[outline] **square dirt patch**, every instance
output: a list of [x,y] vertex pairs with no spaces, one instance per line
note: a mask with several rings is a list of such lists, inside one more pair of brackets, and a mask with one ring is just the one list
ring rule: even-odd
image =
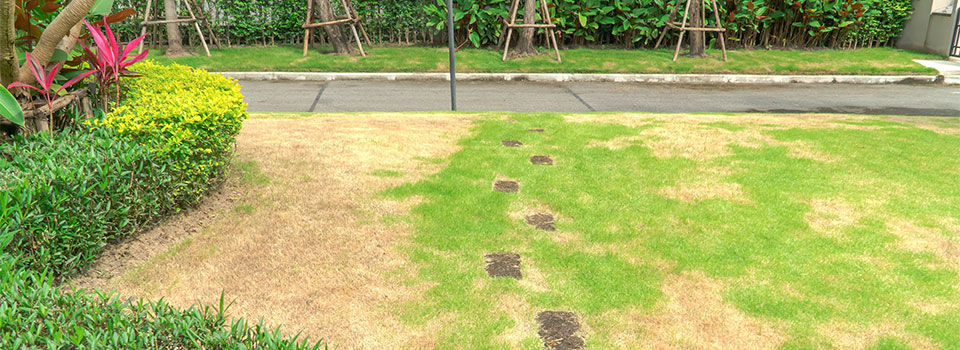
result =
[[532,129],[528,129],[528,131],[533,132],[541,133],[545,131],[543,128],[530,128]]
[[530,157],[530,162],[535,165],[553,165],[553,161],[552,157],[545,155],[534,155]]
[[583,339],[574,333],[579,331],[581,326],[575,314],[568,311],[545,311],[537,314],[536,321],[540,326],[539,335],[543,342],[545,347],[555,350],[561,350],[582,349],[585,343]]
[[501,143],[503,146],[510,147],[519,147],[523,145],[523,143],[517,140],[502,140]]
[[517,279],[522,279],[522,274],[520,268],[521,263],[519,254],[513,253],[502,252],[498,253],[485,254],[486,262],[486,270],[489,276],[494,278],[501,277],[509,277]]
[[511,180],[497,180],[494,184],[494,190],[497,191],[507,193],[513,193],[518,192],[519,188],[519,184],[515,181]]
[[548,231],[556,231],[554,224],[555,220],[553,215],[541,213],[537,213],[525,217],[526,222],[530,225],[534,226],[538,229]]

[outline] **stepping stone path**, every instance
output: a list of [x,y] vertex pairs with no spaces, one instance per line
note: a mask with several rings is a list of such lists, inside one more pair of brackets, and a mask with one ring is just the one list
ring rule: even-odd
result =
[[541,213],[537,213],[525,217],[526,222],[530,225],[534,226],[538,229],[548,231],[555,231],[556,229],[554,225],[554,219],[553,215]]
[[575,314],[568,311],[544,311],[537,315],[536,320],[540,327],[538,334],[541,338],[545,347],[554,350],[562,350],[583,349],[585,343],[583,339],[574,333],[579,331],[581,326]]
[[518,192],[519,188],[519,184],[515,181],[511,180],[497,180],[494,184],[494,190],[500,192],[509,193],[513,193]]
[[534,155],[530,157],[530,162],[535,165],[553,165],[553,161],[552,157],[545,155]]
[[501,277],[508,277],[516,279],[522,279],[522,274],[520,268],[521,263],[519,254],[506,252],[502,252],[498,253],[485,254],[486,262],[486,270],[489,276],[494,278]]
[[[536,316],[536,320],[540,327],[538,333],[545,347],[552,350],[569,350],[584,349],[585,340],[576,334],[580,330],[581,326],[576,315],[569,311],[543,311]],[[501,252],[485,254],[486,264],[485,269],[489,276],[494,278],[507,277],[518,279],[522,279],[520,255],[515,253]],[[536,213],[525,217],[526,223],[540,230],[555,231],[555,219],[553,215],[544,213]],[[519,184],[512,180],[497,180],[494,184],[494,190],[507,193],[518,192]],[[530,162],[535,165],[553,165],[553,158],[547,155],[534,155],[530,157]],[[508,147],[519,147],[523,145],[519,140],[502,140],[501,145]],[[542,133],[545,129],[539,128],[534,128],[527,131]]]

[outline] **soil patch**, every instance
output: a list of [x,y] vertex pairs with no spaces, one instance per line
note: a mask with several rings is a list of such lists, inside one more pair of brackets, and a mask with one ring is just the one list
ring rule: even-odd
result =
[[528,131],[533,132],[541,133],[545,131],[543,128],[530,128],[532,129],[528,129]]
[[485,254],[486,262],[486,270],[489,276],[494,278],[501,277],[508,277],[516,279],[522,279],[522,274],[520,268],[521,263],[519,254],[513,253],[502,252],[498,253]]
[[519,147],[523,145],[523,143],[517,140],[502,140],[501,143],[503,146],[510,147]]
[[552,157],[545,155],[535,155],[530,157],[530,160],[532,164],[537,165],[553,165],[553,161]]
[[575,314],[568,311],[544,311],[537,315],[536,320],[540,326],[539,334],[545,347],[555,350],[582,349],[585,343],[583,339],[574,333],[579,331],[581,326]]
[[497,180],[494,185],[494,190],[501,192],[508,193],[513,193],[518,192],[519,188],[519,184],[515,181],[509,180]]
[[541,213],[536,213],[538,214],[529,215],[525,217],[527,223],[541,230],[550,231],[554,231],[556,230],[554,225],[555,221],[553,215]]

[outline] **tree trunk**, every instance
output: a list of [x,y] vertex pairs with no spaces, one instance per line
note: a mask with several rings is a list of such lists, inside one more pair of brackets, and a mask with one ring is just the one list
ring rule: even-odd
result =
[[[74,0],[69,3],[51,23],[44,30],[32,52],[32,56],[42,65],[48,64],[56,48],[76,24],[81,22],[85,16],[95,4],[96,0]],[[19,70],[19,77],[18,81],[29,84],[35,81],[26,63]]]
[[[515,52],[519,56],[535,55],[537,52],[533,44],[533,40],[536,28],[522,28]],[[524,0],[523,24],[535,24],[536,20],[537,0]]]
[[[705,50],[705,33],[702,31],[689,31],[690,45],[690,50],[689,57],[706,57]],[[704,20],[702,14],[702,0],[688,0],[691,1],[690,8],[690,27],[704,27]]]
[[[170,57],[179,57],[192,55],[191,53],[182,46],[182,37],[180,32],[179,23],[167,23],[165,26],[167,32],[168,46],[165,56]],[[170,21],[177,20],[179,17],[177,7],[176,0],[164,0],[164,6],[165,20]]]
[[19,67],[15,47],[15,0],[0,0],[0,84],[6,86],[16,81],[18,75]]
[[[333,45],[334,53],[338,55],[348,55],[353,53],[350,43],[349,37],[342,31],[340,25],[329,25],[323,27],[331,44]],[[330,0],[315,0],[321,21],[326,22],[335,21],[336,19]]]

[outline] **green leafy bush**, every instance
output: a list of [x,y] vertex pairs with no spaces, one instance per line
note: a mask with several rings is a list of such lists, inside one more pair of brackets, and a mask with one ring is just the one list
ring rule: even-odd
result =
[[39,271],[46,268],[64,275],[78,271],[95,257],[108,240],[136,231],[175,210],[176,202],[165,194],[174,188],[175,179],[170,172],[170,165],[162,160],[155,162],[147,148],[125,139],[108,129],[59,132],[52,137],[45,133],[36,134],[11,144],[0,144],[0,153],[5,154],[0,162],[0,234],[12,234],[11,250],[22,253],[25,257],[20,261],[28,268]]
[[0,152],[9,155],[0,160],[0,233],[14,233],[11,250],[23,253],[22,265],[34,270],[50,269],[60,275],[68,275],[80,270],[95,258],[107,241],[129,235],[199,200],[204,192],[220,180],[228,163],[235,137],[247,115],[238,86],[228,78],[181,66],[162,66],[146,62],[135,69],[148,75],[131,81],[124,104],[93,124],[92,130],[59,133],[55,136],[35,135],[11,145],[0,145]]
[[270,330],[261,324],[251,325],[240,319],[229,323],[225,315],[227,306],[223,300],[215,307],[205,306],[179,310],[163,302],[123,301],[116,296],[96,291],[68,292],[54,285],[48,275],[29,270],[17,269],[13,258],[7,255],[0,255],[0,348],[7,349],[43,348],[132,349],[318,349],[322,342],[309,343],[306,339],[284,338],[278,329]]
[[157,158],[169,161],[178,180],[170,194],[180,202],[191,203],[199,199],[205,190],[221,178],[233,149],[234,139],[248,115],[239,86],[233,79],[180,65],[161,65],[148,61],[134,66],[135,71],[145,73],[144,77],[130,80],[125,103],[114,109],[95,125],[106,127],[149,147]]
[[16,139],[12,144],[0,143],[0,349],[42,348],[179,349],[317,349],[322,342],[310,343],[305,339],[283,337],[278,329],[272,330],[240,320],[228,322],[223,299],[217,307],[202,306],[179,310],[161,302],[125,301],[98,291],[66,291],[55,282],[84,269],[102,250],[108,241],[135,233],[194,202],[221,178],[243,119],[247,117],[236,83],[220,76],[180,66],[160,66],[147,62],[136,69],[149,75],[130,84],[124,105],[91,124],[51,135],[44,133]]

